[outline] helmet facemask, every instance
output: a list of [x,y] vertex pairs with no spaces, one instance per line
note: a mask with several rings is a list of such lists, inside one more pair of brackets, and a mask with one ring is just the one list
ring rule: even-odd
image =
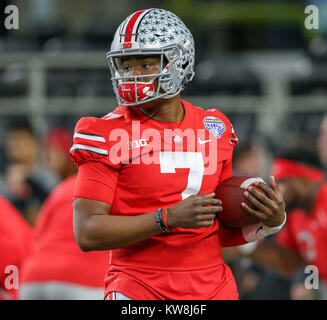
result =
[[[108,53],[107,58],[112,77],[113,88],[119,104],[126,106],[133,106],[147,103],[160,98],[167,99],[177,95],[184,87],[187,82],[180,77],[180,72],[175,68],[181,58],[183,49],[177,45],[172,45],[161,49],[144,50],[127,49]],[[144,74],[135,76],[126,74],[122,70],[122,59],[128,56],[145,56],[160,55],[160,65],[157,73],[151,74]],[[144,78],[150,78],[149,81],[144,82]],[[156,81],[157,87],[155,88],[154,82]],[[143,82],[139,80],[143,78]]]

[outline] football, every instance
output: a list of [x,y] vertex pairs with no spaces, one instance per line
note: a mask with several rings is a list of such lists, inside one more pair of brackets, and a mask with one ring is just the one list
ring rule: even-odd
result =
[[237,228],[241,227],[255,224],[259,222],[259,219],[249,214],[245,211],[241,205],[241,202],[245,202],[249,207],[255,209],[251,203],[244,197],[244,193],[249,186],[253,184],[256,189],[262,192],[264,192],[254,185],[255,182],[263,182],[265,183],[263,179],[259,177],[239,176],[234,176],[230,178],[225,180],[217,187],[216,192],[216,198],[222,200],[222,211],[218,214],[218,218],[220,222],[228,226]]

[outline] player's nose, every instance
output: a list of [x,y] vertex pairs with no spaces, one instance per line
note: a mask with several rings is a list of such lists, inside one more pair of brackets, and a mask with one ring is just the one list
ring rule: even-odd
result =
[[142,72],[141,72],[140,68],[136,67],[132,67],[129,73],[128,72],[128,76],[131,78],[126,78],[125,81],[134,82],[136,76],[136,81],[140,81],[140,76],[142,76]]

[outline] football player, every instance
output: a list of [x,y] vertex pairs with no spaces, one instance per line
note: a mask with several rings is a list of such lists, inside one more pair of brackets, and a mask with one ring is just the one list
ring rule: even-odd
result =
[[107,57],[112,76],[113,87],[120,105],[101,119],[89,117],[80,119],[75,128],[71,157],[79,169],[77,181],[74,192],[74,227],[76,240],[84,251],[111,249],[108,272],[105,281],[105,298],[110,299],[238,299],[238,294],[233,275],[221,257],[221,247],[239,245],[278,231],[285,221],[284,203],[277,186],[272,179],[272,188],[262,184],[264,195],[252,189],[249,196],[257,209],[245,208],[265,222],[250,229],[231,229],[220,226],[216,217],[223,205],[214,192],[219,183],[232,175],[232,151],[238,139],[227,117],[217,109],[203,110],[180,98],[180,93],[194,75],[194,43],[192,35],[183,22],[171,12],[161,9],[148,9],[134,12],[124,20],[117,30]]

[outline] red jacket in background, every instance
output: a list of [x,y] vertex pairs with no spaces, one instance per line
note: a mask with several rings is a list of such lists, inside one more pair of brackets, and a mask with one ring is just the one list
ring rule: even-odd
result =
[[21,279],[22,283],[41,282],[62,282],[86,286],[96,288],[100,288],[104,287],[104,276],[108,261],[108,251],[84,253],[79,247],[74,237],[73,228],[73,208],[72,204],[73,190],[76,177],[72,177],[67,179],[57,186],[46,200],[41,209],[35,228],[35,242],[33,248],[33,252],[25,262],[23,266]]
[[1,196],[0,197],[0,274],[0,300],[5,299],[18,299],[18,294],[17,285],[20,279],[20,272],[22,263],[31,251],[33,236],[33,228],[26,222],[22,216],[11,203]]

